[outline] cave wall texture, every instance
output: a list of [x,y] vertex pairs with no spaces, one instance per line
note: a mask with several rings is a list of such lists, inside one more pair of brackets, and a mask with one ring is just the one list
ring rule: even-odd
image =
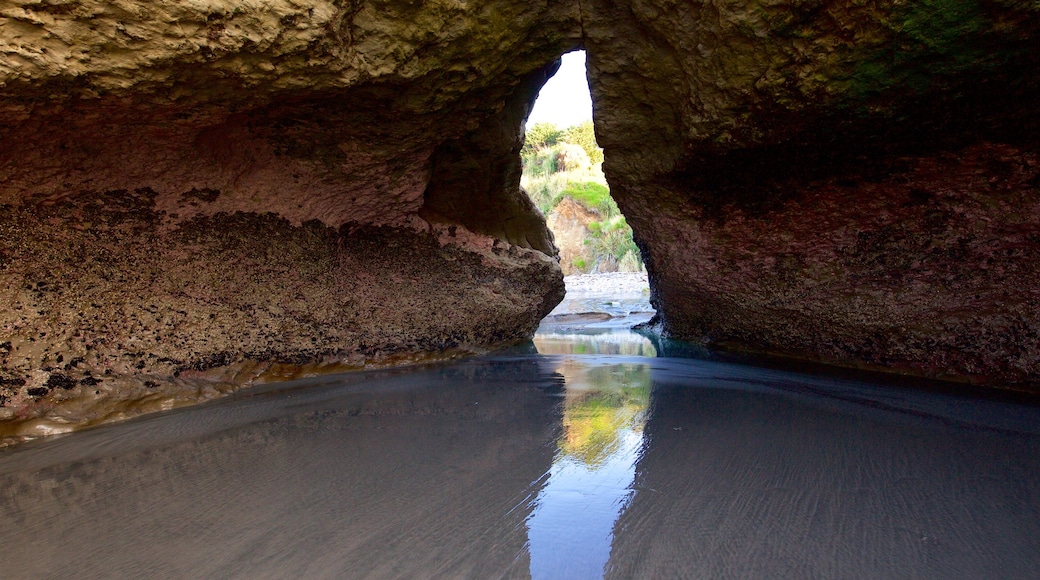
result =
[[1040,377],[1040,236],[1037,51],[1040,5],[1035,2],[968,0],[678,3],[634,1],[624,6],[605,0],[593,0],[587,10],[599,16],[584,21],[599,141],[606,153],[605,169],[614,194],[643,248],[662,325],[668,334],[720,346],[996,386],[1036,390]]
[[523,120],[560,53],[586,48],[598,138],[606,153],[606,174],[646,256],[661,327],[669,335],[722,346],[992,385],[1035,389],[1040,382],[1037,294],[1040,238],[1037,55],[1038,3],[1012,0],[842,1],[667,1],[343,0],[197,1],[8,0],[0,4],[0,408],[4,434],[34,435],[208,396],[226,385],[429,353],[470,352],[523,339],[563,295],[551,234],[517,184]]

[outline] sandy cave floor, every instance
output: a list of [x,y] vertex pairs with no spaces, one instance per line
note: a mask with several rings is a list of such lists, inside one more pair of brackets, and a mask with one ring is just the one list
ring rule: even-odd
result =
[[540,333],[550,330],[577,330],[583,328],[606,327],[630,327],[649,320],[655,312],[649,301],[649,289],[646,272],[619,272],[571,276],[565,277],[566,297],[542,322]]

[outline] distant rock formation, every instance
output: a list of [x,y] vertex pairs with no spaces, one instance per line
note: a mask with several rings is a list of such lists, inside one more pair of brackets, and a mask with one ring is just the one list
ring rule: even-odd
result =
[[560,263],[564,276],[582,272],[578,264],[586,264],[591,260],[585,241],[589,234],[588,225],[600,219],[600,215],[568,197],[564,197],[550,212],[546,217],[547,225],[554,235],[555,243],[559,250]]

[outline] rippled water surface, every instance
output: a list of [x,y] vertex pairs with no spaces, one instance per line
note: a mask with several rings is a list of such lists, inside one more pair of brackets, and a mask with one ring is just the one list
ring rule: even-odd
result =
[[561,331],[536,337],[537,354],[489,356],[448,365],[328,377],[252,390],[226,400],[0,451],[0,577],[119,577],[626,578],[1040,578],[1040,409],[1033,406],[694,359],[654,358],[660,347],[632,332],[603,328],[582,333]]

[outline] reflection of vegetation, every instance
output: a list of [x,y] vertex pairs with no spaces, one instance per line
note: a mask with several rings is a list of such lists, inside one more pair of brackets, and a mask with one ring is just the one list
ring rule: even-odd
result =
[[610,333],[596,334],[566,334],[553,332],[535,334],[533,341],[539,354],[601,354],[656,357],[658,353],[650,340],[643,336],[633,335],[631,339],[623,335]]
[[536,123],[527,132],[522,153],[523,169],[521,184],[539,209],[547,215],[565,198],[569,198],[601,218],[589,224],[585,242],[588,256],[578,258],[571,264],[579,272],[622,270],[637,271],[643,269],[639,251],[632,238],[631,230],[610,194],[602,169],[603,153],[596,143],[592,122],[587,122],[563,130],[550,123]]
[[640,432],[643,426],[650,395],[650,379],[648,367],[641,365],[613,365],[589,369],[586,377],[591,390],[569,389],[564,409],[564,434],[559,443],[559,447],[563,456],[578,460],[593,469],[600,467],[620,446],[622,436],[629,431]]

